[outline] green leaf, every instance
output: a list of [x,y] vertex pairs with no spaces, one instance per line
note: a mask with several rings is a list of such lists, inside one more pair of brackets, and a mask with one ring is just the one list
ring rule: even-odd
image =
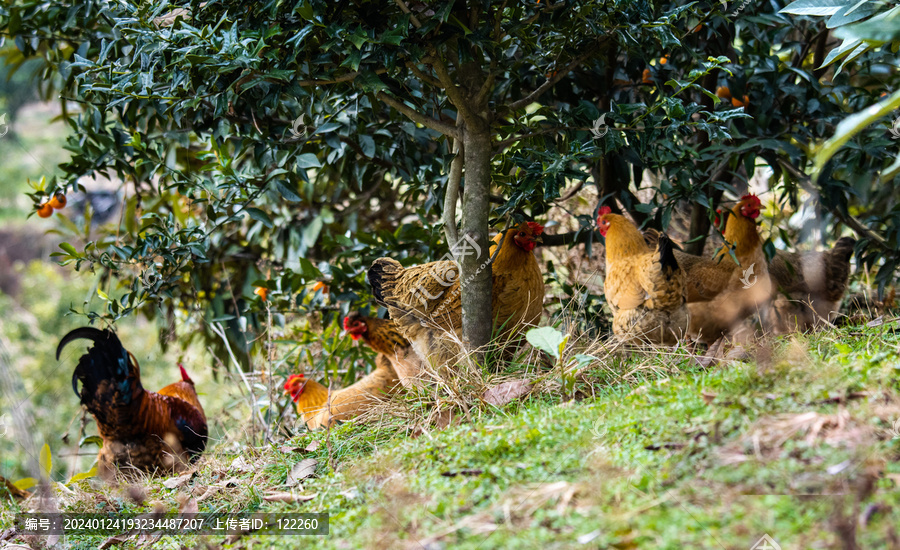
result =
[[279,192],[284,199],[290,202],[300,202],[302,201],[301,197],[297,194],[296,190],[286,181],[278,180],[275,184]]
[[72,478],[65,485],[70,485],[76,482],[94,477],[97,475],[97,467],[95,466],[88,470],[90,471],[78,473],[72,476]]
[[845,143],[879,119],[884,117],[900,106],[900,90],[860,112],[849,116],[840,122],[835,130],[833,137],[826,141],[815,157],[815,171],[817,176],[824,166]]
[[28,477],[30,478],[23,478],[12,483],[16,488],[24,491],[30,489],[38,484],[38,480],[34,478]]
[[49,445],[45,443],[42,448],[39,455],[39,465],[41,470],[42,476],[49,479],[52,468],[52,460],[51,453]]
[[76,248],[72,245],[66,242],[59,243],[59,247],[70,255],[70,256],[79,257],[80,255]]
[[778,12],[796,15],[829,16],[836,14],[853,3],[845,0],[796,0]]
[[856,22],[866,18],[876,13],[879,9],[878,4],[869,0],[861,0],[850,5],[831,16],[827,22],[826,27],[830,29]]
[[102,447],[103,441],[101,437],[94,435],[86,436],[81,439],[78,444],[79,448],[89,444],[95,444],[99,447]]
[[296,162],[297,166],[302,169],[309,168],[317,168],[322,167],[322,165],[318,158],[312,153],[305,153],[298,156]]
[[273,227],[273,223],[271,219],[267,213],[262,210],[258,208],[253,207],[249,207],[244,210],[251,218],[264,224],[265,226],[270,228]]
[[558,359],[560,358],[562,349],[567,340],[567,336],[564,336],[562,332],[552,327],[541,327],[529,330],[526,334],[526,338],[529,343],[536,348]]

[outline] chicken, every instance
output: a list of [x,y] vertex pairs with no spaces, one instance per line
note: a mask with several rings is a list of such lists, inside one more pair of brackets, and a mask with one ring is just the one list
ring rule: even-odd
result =
[[684,295],[684,275],[675,258],[670,241],[666,235],[659,233],[655,249],[648,246],[642,234],[634,224],[623,216],[611,213],[611,209],[607,206],[600,208],[598,218],[599,232],[606,238],[606,275],[604,283],[604,291],[607,302],[613,314],[613,332],[621,341],[637,343],[674,344],[686,334],[689,318]]
[[289,394],[296,406],[297,412],[310,430],[320,427],[319,417],[323,410],[327,410],[329,394],[329,389],[314,380],[308,379],[302,374],[294,374],[289,376],[284,386],[285,392]]
[[[727,246],[720,251],[714,260],[675,251],[675,257],[685,273],[688,308],[691,317],[690,334],[692,338],[710,344],[753,314],[767,308],[772,294],[772,287],[765,256],[755,221],[760,213],[761,201],[756,195],[745,195],[732,209],[727,219],[724,236]],[[729,250],[733,252],[738,264],[731,257]]]
[[361,339],[370,347],[387,359],[395,374],[404,387],[412,387],[423,372],[420,360],[412,349],[408,340],[401,334],[399,329],[391,319],[382,319],[363,316],[354,311],[344,319],[344,328],[353,339],[357,341]]
[[[344,328],[353,340],[362,340],[378,353],[376,357],[376,367],[371,373],[352,385],[332,392],[330,406],[328,402],[328,388],[312,380],[305,380],[303,375],[291,375],[284,387],[297,405],[298,412],[311,430],[339,421],[347,421],[360,415],[381,397],[387,397],[396,392],[403,382],[409,386],[420,373],[419,364],[410,347],[391,320],[366,317],[356,313],[352,313],[344,319]],[[405,378],[398,377],[398,368]]]
[[[389,258],[378,258],[367,272],[376,302],[387,308],[393,321],[421,359],[437,367],[447,366],[456,362],[462,351],[462,325],[459,268],[455,261],[446,260],[405,268],[397,261]],[[544,286],[543,278],[533,251],[544,228],[535,222],[526,222],[493,239],[492,253],[501,245],[492,264],[492,294],[491,299],[496,341],[508,341],[514,339],[524,327],[536,325],[543,311]]]
[[[127,475],[137,472],[180,471],[199,458],[205,448],[208,435],[206,418],[193,383],[183,366],[179,365],[182,380],[167,386],[157,392],[146,391],[141,384],[139,365],[133,355],[124,348],[113,331],[84,327],[69,332],[59,343],[56,354],[57,360],[65,346],[76,339],[89,339],[95,344],[80,359],[72,378],[73,387],[81,402],[95,418],[103,444],[98,455],[98,472],[101,477],[110,477],[120,470]],[[79,393],[78,382],[82,385]]]
[[852,238],[842,237],[837,241],[832,249],[824,252],[795,253],[778,250],[768,267],[777,291],[773,306],[774,312],[774,331],[779,332],[787,332],[812,328],[823,322],[830,322],[834,320],[849,281],[851,259],[856,241]]

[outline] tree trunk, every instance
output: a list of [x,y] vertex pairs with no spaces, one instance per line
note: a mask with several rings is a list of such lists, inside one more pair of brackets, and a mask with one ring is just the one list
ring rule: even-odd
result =
[[465,179],[463,196],[461,233],[463,239],[473,246],[470,251],[478,253],[466,254],[460,258],[462,287],[461,301],[462,305],[463,339],[469,349],[476,349],[490,342],[492,326],[492,270],[488,263],[489,257],[488,218],[490,210],[489,196],[491,181],[491,148],[490,129],[487,124],[466,125],[463,136],[463,145],[465,164]]

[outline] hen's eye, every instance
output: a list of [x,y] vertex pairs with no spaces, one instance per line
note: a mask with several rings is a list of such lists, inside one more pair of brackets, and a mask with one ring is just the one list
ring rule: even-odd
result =
[[519,237],[523,237],[524,236],[524,232],[520,231],[518,234]]

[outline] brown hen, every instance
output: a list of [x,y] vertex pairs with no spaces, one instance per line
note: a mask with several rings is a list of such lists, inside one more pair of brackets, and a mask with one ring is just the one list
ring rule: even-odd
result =
[[613,314],[613,332],[622,341],[636,343],[673,344],[686,334],[689,318],[684,295],[684,275],[675,257],[668,237],[661,233],[656,233],[656,245],[653,249],[646,243],[642,234],[631,221],[620,215],[611,213],[610,207],[601,207],[598,213],[599,232],[606,238],[606,277],[604,283],[604,291],[607,302]]
[[[765,256],[755,222],[760,213],[761,202],[756,195],[745,195],[732,209],[727,219],[724,235],[726,245],[713,260],[676,251],[675,256],[685,273],[687,284],[686,296],[691,317],[690,333],[693,338],[706,343],[712,343],[731,329],[737,327],[744,319],[767,307],[772,294],[772,288]],[[738,263],[731,256],[730,249]]]
[[837,241],[832,249],[824,252],[793,253],[779,250],[768,266],[770,274],[776,287],[776,293],[773,305],[774,315],[774,330],[779,333],[809,329],[824,323],[829,323],[835,319],[842,299],[848,285],[851,268],[849,263],[854,251],[855,239],[843,236]]
[[[439,367],[456,363],[462,350],[461,341],[462,324],[459,267],[455,261],[444,260],[406,268],[392,258],[380,258],[374,262],[367,275],[377,302],[388,309],[391,317],[421,359]],[[544,284],[533,250],[543,230],[542,226],[533,222],[527,222],[495,238],[491,253],[502,240],[502,245],[492,264],[492,306],[496,338],[511,338],[518,334],[522,328],[535,325],[543,312]]]
[[[378,353],[376,357],[376,368],[369,374],[350,386],[330,392],[332,401],[328,402],[328,389],[318,382],[306,379],[301,375],[291,375],[284,387],[296,404],[298,412],[311,430],[341,421],[347,421],[360,415],[381,399],[395,393],[404,384],[411,385],[420,372],[418,359],[391,320],[363,316],[355,312],[344,318],[344,328],[354,340],[362,340]],[[398,369],[402,375],[398,377]]]

